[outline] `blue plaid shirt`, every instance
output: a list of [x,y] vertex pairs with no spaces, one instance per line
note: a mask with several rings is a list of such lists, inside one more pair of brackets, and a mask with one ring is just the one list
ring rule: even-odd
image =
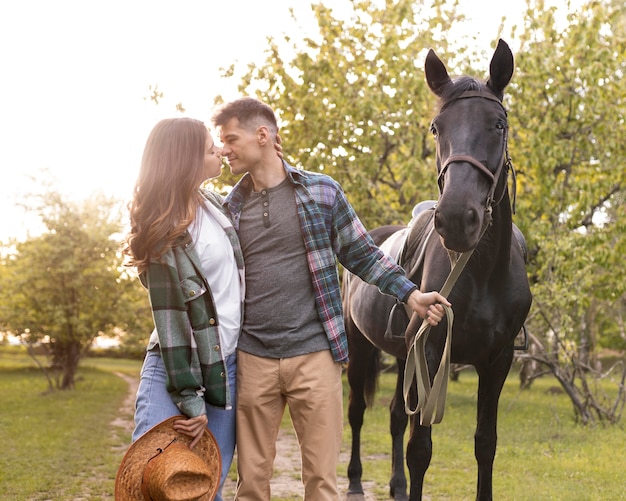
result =
[[[298,217],[307,254],[307,259],[316,299],[317,310],[336,362],[346,362],[348,358],[347,336],[345,332],[337,260],[347,269],[365,281],[378,287],[382,293],[392,295],[404,302],[417,286],[405,277],[403,269],[376,246],[346,198],[341,186],[329,176],[296,169],[284,162],[287,175],[294,187]],[[240,215],[245,200],[253,185],[250,175],[246,174],[236,185],[225,200],[225,205],[231,215],[235,229],[239,230]]]

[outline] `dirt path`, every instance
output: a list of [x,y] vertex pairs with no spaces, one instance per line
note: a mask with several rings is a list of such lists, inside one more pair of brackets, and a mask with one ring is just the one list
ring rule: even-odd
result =
[[[272,497],[297,500],[303,498],[303,489],[300,475],[301,463],[298,444],[294,434],[291,430],[287,431],[280,429],[277,445],[277,453],[274,465],[274,476],[271,481],[271,487]],[[111,424],[115,433],[123,432],[131,434],[133,429],[134,402],[138,384],[138,379],[116,371],[117,376],[125,380],[128,384],[128,393],[119,411],[118,416]],[[236,481],[228,477],[223,490],[223,499],[228,500],[234,499]],[[346,493],[348,483],[346,477],[339,477],[339,493]],[[374,501],[375,497],[367,495],[361,501]],[[349,460],[345,451],[340,459],[343,462]]]
[[123,379],[127,382],[128,386],[127,394],[119,410],[118,415],[112,422],[111,424],[114,429],[121,429],[130,433],[131,435],[134,427],[134,404],[139,382],[137,378],[128,375],[120,372],[115,372],[115,375]]

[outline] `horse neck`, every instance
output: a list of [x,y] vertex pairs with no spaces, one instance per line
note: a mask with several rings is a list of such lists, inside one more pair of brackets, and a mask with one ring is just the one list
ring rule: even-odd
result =
[[511,241],[512,237],[512,215],[510,199],[507,188],[501,200],[492,207],[492,220],[478,246],[480,256],[489,255],[489,259],[480,259],[481,265],[488,266],[493,272],[509,266]]

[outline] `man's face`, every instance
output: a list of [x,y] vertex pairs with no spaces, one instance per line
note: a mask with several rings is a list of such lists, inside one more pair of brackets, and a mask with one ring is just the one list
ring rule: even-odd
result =
[[237,118],[233,118],[221,127],[220,134],[220,138],[223,144],[222,151],[222,156],[227,158],[232,174],[238,174],[254,171],[257,165],[259,165],[261,160],[261,148],[258,139],[258,135],[241,127]]

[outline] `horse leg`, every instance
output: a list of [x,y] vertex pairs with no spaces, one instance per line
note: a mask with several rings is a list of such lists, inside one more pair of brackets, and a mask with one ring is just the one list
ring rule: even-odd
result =
[[479,378],[478,389],[477,422],[475,437],[475,455],[478,467],[477,492],[476,500],[485,501],[491,501],[493,497],[492,487],[493,465],[497,442],[497,414],[500,395],[512,362],[513,352],[512,347],[504,352],[489,366],[477,369]]
[[[410,422],[410,433],[407,445],[406,458],[406,462],[409,470],[410,480],[410,488],[409,501],[418,501],[422,499],[422,495],[424,478],[432,457],[432,430],[430,426],[421,426],[419,423],[419,414],[411,415]],[[413,397],[412,401],[416,401],[415,392],[415,386],[413,386]]]
[[401,359],[397,359],[397,378],[395,392],[392,400],[390,404],[390,431],[392,439],[392,474],[390,482],[390,496],[396,501],[407,501],[407,482],[404,467],[404,436],[408,421],[408,416],[404,408],[403,387],[403,382],[405,361]]
[[350,359],[347,368],[347,377],[350,389],[348,407],[348,418],[352,433],[351,456],[347,471],[349,482],[348,495],[351,500],[362,499],[364,494],[361,481],[362,475],[362,467],[360,453],[360,439],[363,420],[365,410],[375,391],[379,367],[379,351],[353,325],[348,325],[348,336]]

